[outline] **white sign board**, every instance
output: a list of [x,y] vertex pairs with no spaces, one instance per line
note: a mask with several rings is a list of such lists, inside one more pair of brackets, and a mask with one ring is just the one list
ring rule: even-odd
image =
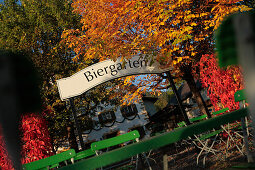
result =
[[158,62],[154,62],[152,65],[143,58],[145,57],[137,56],[133,56],[124,66],[119,58],[115,62],[112,60],[106,60],[93,65],[86,68],[80,71],[69,77],[57,80],[57,84],[61,99],[63,100],[80,95],[98,85],[113,79],[119,78],[124,76],[142,74],[153,74],[165,72],[171,69],[170,68],[164,69],[160,69],[160,66]]

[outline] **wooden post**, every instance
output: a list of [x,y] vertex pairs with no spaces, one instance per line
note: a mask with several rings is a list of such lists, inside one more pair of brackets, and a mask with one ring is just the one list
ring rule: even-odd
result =
[[165,154],[163,156],[163,170],[168,170],[168,156],[169,155]]

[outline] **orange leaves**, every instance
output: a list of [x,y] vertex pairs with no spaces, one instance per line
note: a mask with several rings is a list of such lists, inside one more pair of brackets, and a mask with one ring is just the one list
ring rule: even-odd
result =
[[[93,0],[75,0],[72,5],[74,9],[81,17],[82,30],[67,30],[63,33],[62,37],[69,47],[73,49],[77,55],[74,59],[76,61],[89,61],[95,59],[101,61],[109,58],[114,59],[120,56],[127,58],[134,54],[150,54],[155,55],[159,61],[175,67],[177,72],[181,63],[192,62],[203,54],[213,52],[213,41],[211,37],[213,36],[213,30],[217,28],[224,16],[240,10],[250,10],[245,6],[238,5],[239,0],[233,0],[231,4],[229,0],[206,0],[202,1],[190,0],[159,0],[155,1],[149,0]],[[124,82],[125,86],[128,86],[131,79],[127,78]],[[141,93],[143,89],[138,92]]]
[[[197,5],[195,0],[165,0],[151,1],[129,0],[111,0],[113,1],[105,0],[92,1],[86,0],[77,0],[71,5],[74,7],[74,11],[81,15],[82,30],[78,36],[70,36],[68,42],[70,48],[74,48],[75,52],[81,56],[83,52],[84,59],[91,59],[92,56],[99,58],[101,60],[108,58],[116,58],[121,55],[127,57],[134,53],[147,53],[153,49],[163,52],[168,51],[177,51],[172,49],[171,44],[165,45],[170,41],[174,41],[173,45],[177,45],[190,39],[197,41],[202,41],[210,34],[204,34],[203,32],[208,30],[208,28],[212,27],[216,28],[222,19],[227,13],[234,12],[239,8],[235,3],[233,6],[225,6],[230,2],[226,0],[221,1],[213,0],[207,0],[195,8],[193,7]],[[201,32],[197,32],[197,27],[204,28]],[[242,5],[240,9],[246,9]],[[62,38],[67,38],[64,34]],[[235,0],[232,3],[239,2]],[[181,53],[181,48],[178,52]],[[207,9],[211,7],[210,11]]]
[[164,25],[165,23],[164,22],[160,22],[160,25]]

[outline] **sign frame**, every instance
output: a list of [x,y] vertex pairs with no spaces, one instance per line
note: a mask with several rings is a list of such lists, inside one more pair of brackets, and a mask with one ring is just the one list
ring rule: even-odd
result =
[[161,69],[161,65],[157,61],[153,60],[147,60],[146,56],[141,56],[138,55],[134,56],[125,63],[123,63],[121,57],[115,61],[111,60],[106,60],[92,65],[76,73],[69,77],[57,80],[57,84],[59,93],[60,93],[60,97],[62,101],[73,97],[78,96],[95,87],[101,84],[114,79],[132,75],[151,74],[158,74],[169,71],[171,68],[169,67]]

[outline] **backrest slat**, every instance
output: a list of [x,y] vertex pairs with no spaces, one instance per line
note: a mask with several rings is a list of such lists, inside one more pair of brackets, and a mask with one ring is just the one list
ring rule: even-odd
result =
[[63,152],[59,154],[54,155],[46,158],[42,159],[29,163],[23,165],[23,169],[30,170],[36,169],[40,169],[44,168],[48,166],[54,165],[60,162],[68,160],[74,157],[76,154],[74,149],[70,149],[70,150]]
[[192,122],[196,121],[201,120],[207,117],[207,115],[203,115],[193,118],[190,119],[189,118],[190,122]]
[[91,145],[92,152],[93,151],[95,151],[107,148],[113,146],[126,142],[132,140],[139,138],[140,136],[139,132],[137,130],[133,130],[135,131],[132,131],[128,133],[118,136],[108,139],[103,140],[101,141],[93,142]]
[[[189,119],[191,123],[196,122],[194,121],[202,120],[208,116],[206,115],[202,115],[194,118]],[[187,126],[185,122],[186,121],[182,121],[182,122],[177,123],[178,128]]]
[[74,158],[75,161],[78,160],[89,157],[90,156],[92,156],[96,154],[95,152],[90,149],[88,149],[77,153],[75,157]]
[[178,123],[177,122],[178,128],[183,127],[187,126],[185,125],[187,124],[183,121]]
[[224,108],[220,110],[216,111],[211,114],[216,115],[217,115],[225,112],[229,110],[229,108],[227,107],[225,108]]

